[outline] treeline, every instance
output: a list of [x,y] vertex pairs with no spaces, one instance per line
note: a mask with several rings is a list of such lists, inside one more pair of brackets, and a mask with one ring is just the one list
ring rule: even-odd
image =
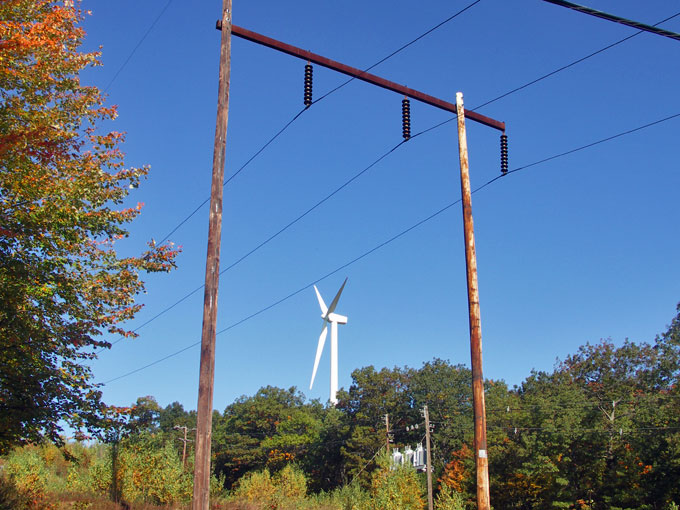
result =
[[[680,312],[667,331],[650,343],[625,342],[620,348],[607,341],[585,346],[556,365],[552,372],[534,372],[518,387],[510,388],[502,381],[486,380],[488,448],[492,505],[499,509],[667,509],[680,501]],[[305,494],[328,494],[342,490],[375,491],[376,479],[384,478],[386,439],[385,414],[389,415],[391,448],[414,447],[425,439],[421,409],[427,404],[434,428],[432,454],[436,490],[470,504],[475,501],[471,377],[469,369],[436,358],[419,368],[363,368],[353,371],[351,387],[340,392],[336,408],[307,400],[294,388],[263,387],[253,396],[244,396],[213,416],[212,467],[216,494],[224,489],[234,494],[269,478],[270,494],[281,475],[302,477]],[[120,426],[109,437],[109,459],[129,467],[131,450],[143,451],[147,471],[152,464],[158,472],[171,456],[179,478],[189,480],[193,456],[192,442],[187,442],[187,472],[182,470],[184,426],[192,440],[196,414],[176,402],[162,409],[151,396],[138,399]],[[418,498],[413,509],[424,503],[422,474],[413,474]],[[190,496],[187,482],[175,482],[179,500]],[[120,485],[134,476],[128,467],[128,474],[118,475]],[[347,503],[347,508],[369,508]]]

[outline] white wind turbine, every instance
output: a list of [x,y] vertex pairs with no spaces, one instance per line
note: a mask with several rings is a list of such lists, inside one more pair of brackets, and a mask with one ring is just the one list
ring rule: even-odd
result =
[[315,361],[310,386],[311,391],[327,335],[329,324],[331,331],[331,350],[330,373],[330,402],[335,406],[337,402],[338,376],[338,324],[347,324],[347,317],[334,313],[336,307],[347,280],[346,278],[329,307],[326,306],[316,286],[314,286],[316,294],[322,313],[323,324],[321,333],[319,337]]

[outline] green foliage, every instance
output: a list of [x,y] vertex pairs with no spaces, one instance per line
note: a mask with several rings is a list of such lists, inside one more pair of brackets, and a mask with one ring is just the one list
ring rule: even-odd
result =
[[42,507],[48,500],[49,488],[55,488],[59,485],[54,473],[49,470],[41,451],[36,447],[17,449],[10,453],[6,460],[4,467],[4,474],[19,496],[24,498],[37,507]]
[[120,449],[116,475],[122,500],[130,502],[160,504],[166,505],[190,500],[193,490],[191,474],[184,472],[181,460],[172,444],[168,443],[161,445],[155,444],[152,437],[141,436],[134,441],[123,442]]
[[371,497],[369,491],[363,488],[357,483],[351,483],[338,488],[331,493],[329,499],[329,505],[340,510],[369,510],[371,507]]
[[[340,404],[337,408],[306,401],[296,389],[262,388],[254,397],[241,397],[222,414],[213,412],[213,447],[218,475],[211,478],[211,497],[218,508],[246,510],[274,509],[331,510],[424,509],[426,476],[409,468],[390,469],[388,458],[375,456],[385,445],[384,415],[388,410],[395,448],[419,442],[424,431],[406,431],[404,425],[423,422],[419,409],[427,403],[434,425],[434,464],[438,471],[437,510],[461,510],[475,506],[475,472],[469,390],[469,370],[435,359],[419,369],[403,368],[376,370],[371,367],[355,371],[350,389],[339,393]],[[519,387],[509,390],[503,382],[485,381],[492,506],[509,510],[674,510],[680,497],[680,414],[677,407],[680,400],[680,313],[667,331],[650,344],[625,342],[618,348],[608,341],[583,346],[549,372],[533,372]],[[53,498],[68,491],[81,498],[73,501],[84,508],[108,493],[138,509],[155,505],[185,505],[191,497],[192,455],[184,472],[174,424],[194,425],[195,415],[175,403],[162,410],[152,397],[141,397],[132,408],[110,409],[112,430],[109,444],[28,447],[16,450],[5,459],[4,485],[0,485],[0,504],[21,506],[21,499],[48,508]],[[234,487],[231,496],[224,496],[223,486]]]
[[224,476],[228,488],[245,473],[267,467],[272,471],[280,469],[288,463],[296,461],[319,441],[322,426],[321,415],[322,409],[318,403],[305,404],[303,395],[293,388],[287,390],[271,387],[260,388],[254,397],[242,397],[225,409],[224,416],[213,422],[213,448],[216,472]]
[[71,493],[89,496],[106,496],[111,493],[112,471],[111,456],[107,448],[103,445],[95,445],[86,450],[84,449],[76,456],[69,467],[66,482],[66,489]]
[[443,486],[440,490],[434,502],[434,506],[436,510],[466,510],[465,500],[462,494],[447,486]]
[[263,508],[283,510],[299,508],[305,498],[307,491],[307,483],[304,473],[296,466],[289,464],[273,477],[267,468],[261,471],[250,473],[243,478],[234,492],[234,499],[256,504]]
[[98,65],[98,53],[83,53],[79,49],[85,34],[80,24],[84,14],[76,7],[54,0],[7,0],[0,3],[0,133],[0,360],[0,454],[16,445],[45,438],[60,442],[60,419],[75,429],[96,429],[102,405],[101,394],[92,383],[88,361],[96,357],[93,348],[111,347],[101,336],[104,332],[134,336],[120,324],[134,317],[142,306],[135,298],[145,289],[139,273],[171,270],[176,252],[168,245],[156,246],[152,241],[147,252],[137,257],[119,257],[113,245],[128,234],[126,227],[140,212],[142,205],[128,207],[124,204],[129,193],[148,172],[148,168],[125,168],[120,146],[125,135],[99,129],[116,117],[116,109],[103,106],[104,98],[97,88],[81,85],[78,73],[90,66]]
[[385,456],[381,459],[379,467],[373,474],[371,485],[371,510],[422,510],[425,506],[422,483],[418,478],[417,472],[412,468],[407,466],[392,468],[389,464],[389,457]]
[[31,501],[27,495],[20,492],[15,485],[6,475],[2,474],[0,477],[0,510],[24,510],[28,509],[30,501]]

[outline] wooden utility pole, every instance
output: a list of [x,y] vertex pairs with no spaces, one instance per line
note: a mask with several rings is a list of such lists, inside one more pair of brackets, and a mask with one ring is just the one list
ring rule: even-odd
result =
[[477,486],[477,510],[490,510],[489,486],[484,385],[482,365],[481,326],[475,245],[472,211],[471,206],[471,192],[468,155],[465,125],[465,114],[463,102],[463,95],[459,92],[456,96],[458,134],[462,201],[468,297],[473,399],[474,425],[474,448],[476,464]]
[[221,39],[219,67],[218,101],[213,160],[209,224],[204,300],[197,416],[195,463],[192,510],[209,510],[209,489],[214,377],[215,346],[221,234],[222,222],[222,203],[226,139],[228,119],[231,49],[232,0],[223,0],[223,9],[221,19]]
[[433,510],[433,495],[432,478],[431,449],[431,436],[428,407],[426,404],[423,409],[423,413],[425,422],[426,434],[426,458],[428,501],[428,510]]
[[[184,426],[175,425],[173,428],[176,430],[182,430],[184,438],[176,438],[183,442],[183,453],[182,460],[183,470],[187,469],[186,468],[186,459],[187,443],[192,441],[187,438],[188,431],[189,431],[188,427]],[[190,430],[196,430],[195,428]]]
[[386,451],[389,456],[390,453],[390,439],[389,420],[389,416],[390,415],[386,414],[384,416],[385,420],[386,430]]

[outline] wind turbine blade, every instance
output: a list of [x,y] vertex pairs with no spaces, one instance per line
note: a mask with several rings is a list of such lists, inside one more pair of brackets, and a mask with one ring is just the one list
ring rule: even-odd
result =
[[314,288],[322,313],[322,314],[326,314],[328,310],[326,305],[318,290],[316,286],[314,284]]
[[310,391],[312,388],[313,384],[318,367],[323,349],[327,335],[328,330],[326,326],[326,322],[324,320],[324,326],[319,338],[318,343],[315,361],[311,380],[310,385]]
[[326,315],[334,312],[335,309],[339,300],[341,294],[344,288],[347,281],[346,277],[342,285],[328,308],[328,311]]

